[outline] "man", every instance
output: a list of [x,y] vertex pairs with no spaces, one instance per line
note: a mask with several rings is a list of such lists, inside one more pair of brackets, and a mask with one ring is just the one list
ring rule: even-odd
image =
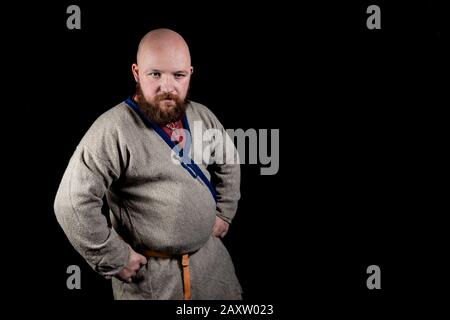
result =
[[[216,154],[229,151],[216,141],[202,137],[204,130],[215,129],[227,135],[219,120],[204,106],[186,99],[193,69],[187,44],[179,34],[167,29],[156,29],[145,35],[139,44],[136,63],[132,65],[132,72],[137,83],[136,94],[103,114],[97,119],[82,139],[71,159],[58,189],[54,206],[57,219],[72,244],[95,271],[108,278],[112,278],[114,299],[241,299],[241,289],[230,257],[220,238],[224,237],[235,214],[240,196],[240,170],[238,162],[229,164],[213,160]],[[191,162],[195,152],[203,152],[210,149],[211,166],[205,161]],[[100,212],[105,194],[110,211],[110,221]],[[189,131],[195,122],[202,124],[203,132]],[[192,151],[190,147],[199,142],[204,149]]]

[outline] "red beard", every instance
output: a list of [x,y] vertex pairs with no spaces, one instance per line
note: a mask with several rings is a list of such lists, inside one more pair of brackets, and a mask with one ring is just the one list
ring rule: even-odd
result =
[[[139,84],[137,84],[136,89],[136,93],[135,98],[140,108],[149,119],[155,123],[159,125],[163,125],[180,120],[185,114],[186,109],[187,105],[186,100],[182,99],[178,96],[170,93],[166,93],[160,94],[156,96],[153,103],[149,102],[144,96],[141,88]],[[169,101],[162,101],[164,100],[171,100]]]

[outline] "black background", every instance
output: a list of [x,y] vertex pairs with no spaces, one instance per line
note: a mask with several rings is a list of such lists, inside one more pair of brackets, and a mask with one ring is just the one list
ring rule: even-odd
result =
[[[245,4],[241,2],[173,3],[129,1],[113,3],[63,2],[56,4],[25,4],[7,12],[15,18],[4,29],[11,59],[5,60],[15,76],[6,109],[14,119],[14,129],[5,133],[6,161],[19,169],[7,170],[8,195],[13,211],[5,208],[8,218],[4,231],[8,236],[7,247],[15,253],[13,263],[5,264],[9,271],[20,269],[20,278],[6,277],[12,285],[11,296],[36,301],[82,303],[112,300],[110,282],[95,274],[69,244],[54,217],[53,202],[58,185],[70,157],[84,133],[98,116],[130,95],[134,89],[131,67],[140,38],[151,29],[162,27],[174,29],[184,37],[190,46],[194,71],[190,95],[192,99],[209,107],[227,128],[280,129],[280,170],[275,176],[260,176],[260,165],[242,165],[242,197],[235,220],[225,241],[233,258],[248,303],[274,303],[284,319],[288,310],[338,313],[356,311],[362,316],[430,296],[442,287],[446,268],[441,218],[443,211],[438,203],[445,191],[439,187],[444,181],[439,166],[444,153],[442,120],[445,104],[439,99],[443,89],[442,73],[443,11],[435,2],[340,2]],[[371,3],[381,6],[382,30],[368,30],[366,9]],[[66,268],[74,263],[82,269],[82,290],[68,290]],[[381,290],[368,290],[366,268],[373,263],[381,267]],[[81,30],[68,30],[66,9],[72,3],[81,7]]]

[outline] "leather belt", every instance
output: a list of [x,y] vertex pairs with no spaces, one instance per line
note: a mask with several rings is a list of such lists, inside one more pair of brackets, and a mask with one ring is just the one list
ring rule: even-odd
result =
[[164,258],[177,258],[181,257],[182,273],[183,282],[184,298],[186,300],[191,300],[191,285],[190,281],[189,258],[189,254],[175,255],[168,254],[163,252],[152,250],[144,250],[140,253],[149,258],[149,257]]

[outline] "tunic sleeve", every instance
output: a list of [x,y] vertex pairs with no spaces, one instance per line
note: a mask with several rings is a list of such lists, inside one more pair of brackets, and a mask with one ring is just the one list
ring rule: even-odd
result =
[[222,125],[215,116],[213,117],[214,125],[220,134],[220,139],[215,138],[217,142],[213,151],[212,157],[214,161],[208,168],[211,174],[212,182],[217,192],[217,196],[216,215],[229,223],[231,223],[236,213],[240,196],[240,166],[238,153],[231,139]]
[[216,208],[218,216],[229,223],[231,223],[237,211],[238,201],[240,198],[240,192],[239,188],[240,182],[240,169],[239,164],[235,165],[222,164],[220,165],[214,165],[215,170],[211,172],[214,180],[216,180],[217,202]]
[[[109,278],[119,272],[127,265],[129,257],[129,247],[109,225],[107,219],[102,213],[103,198],[110,185],[120,177],[120,171],[114,161],[108,160],[112,157],[107,150],[102,150],[112,145],[102,141],[90,139],[88,134],[75,151],[64,174],[55,198],[54,209],[58,221],[69,240],[74,247],[85,259],[92,268],[105,277]],[[93,148],[88,147],[89,139]],[[100,150],[102,157],[98,155]]]

